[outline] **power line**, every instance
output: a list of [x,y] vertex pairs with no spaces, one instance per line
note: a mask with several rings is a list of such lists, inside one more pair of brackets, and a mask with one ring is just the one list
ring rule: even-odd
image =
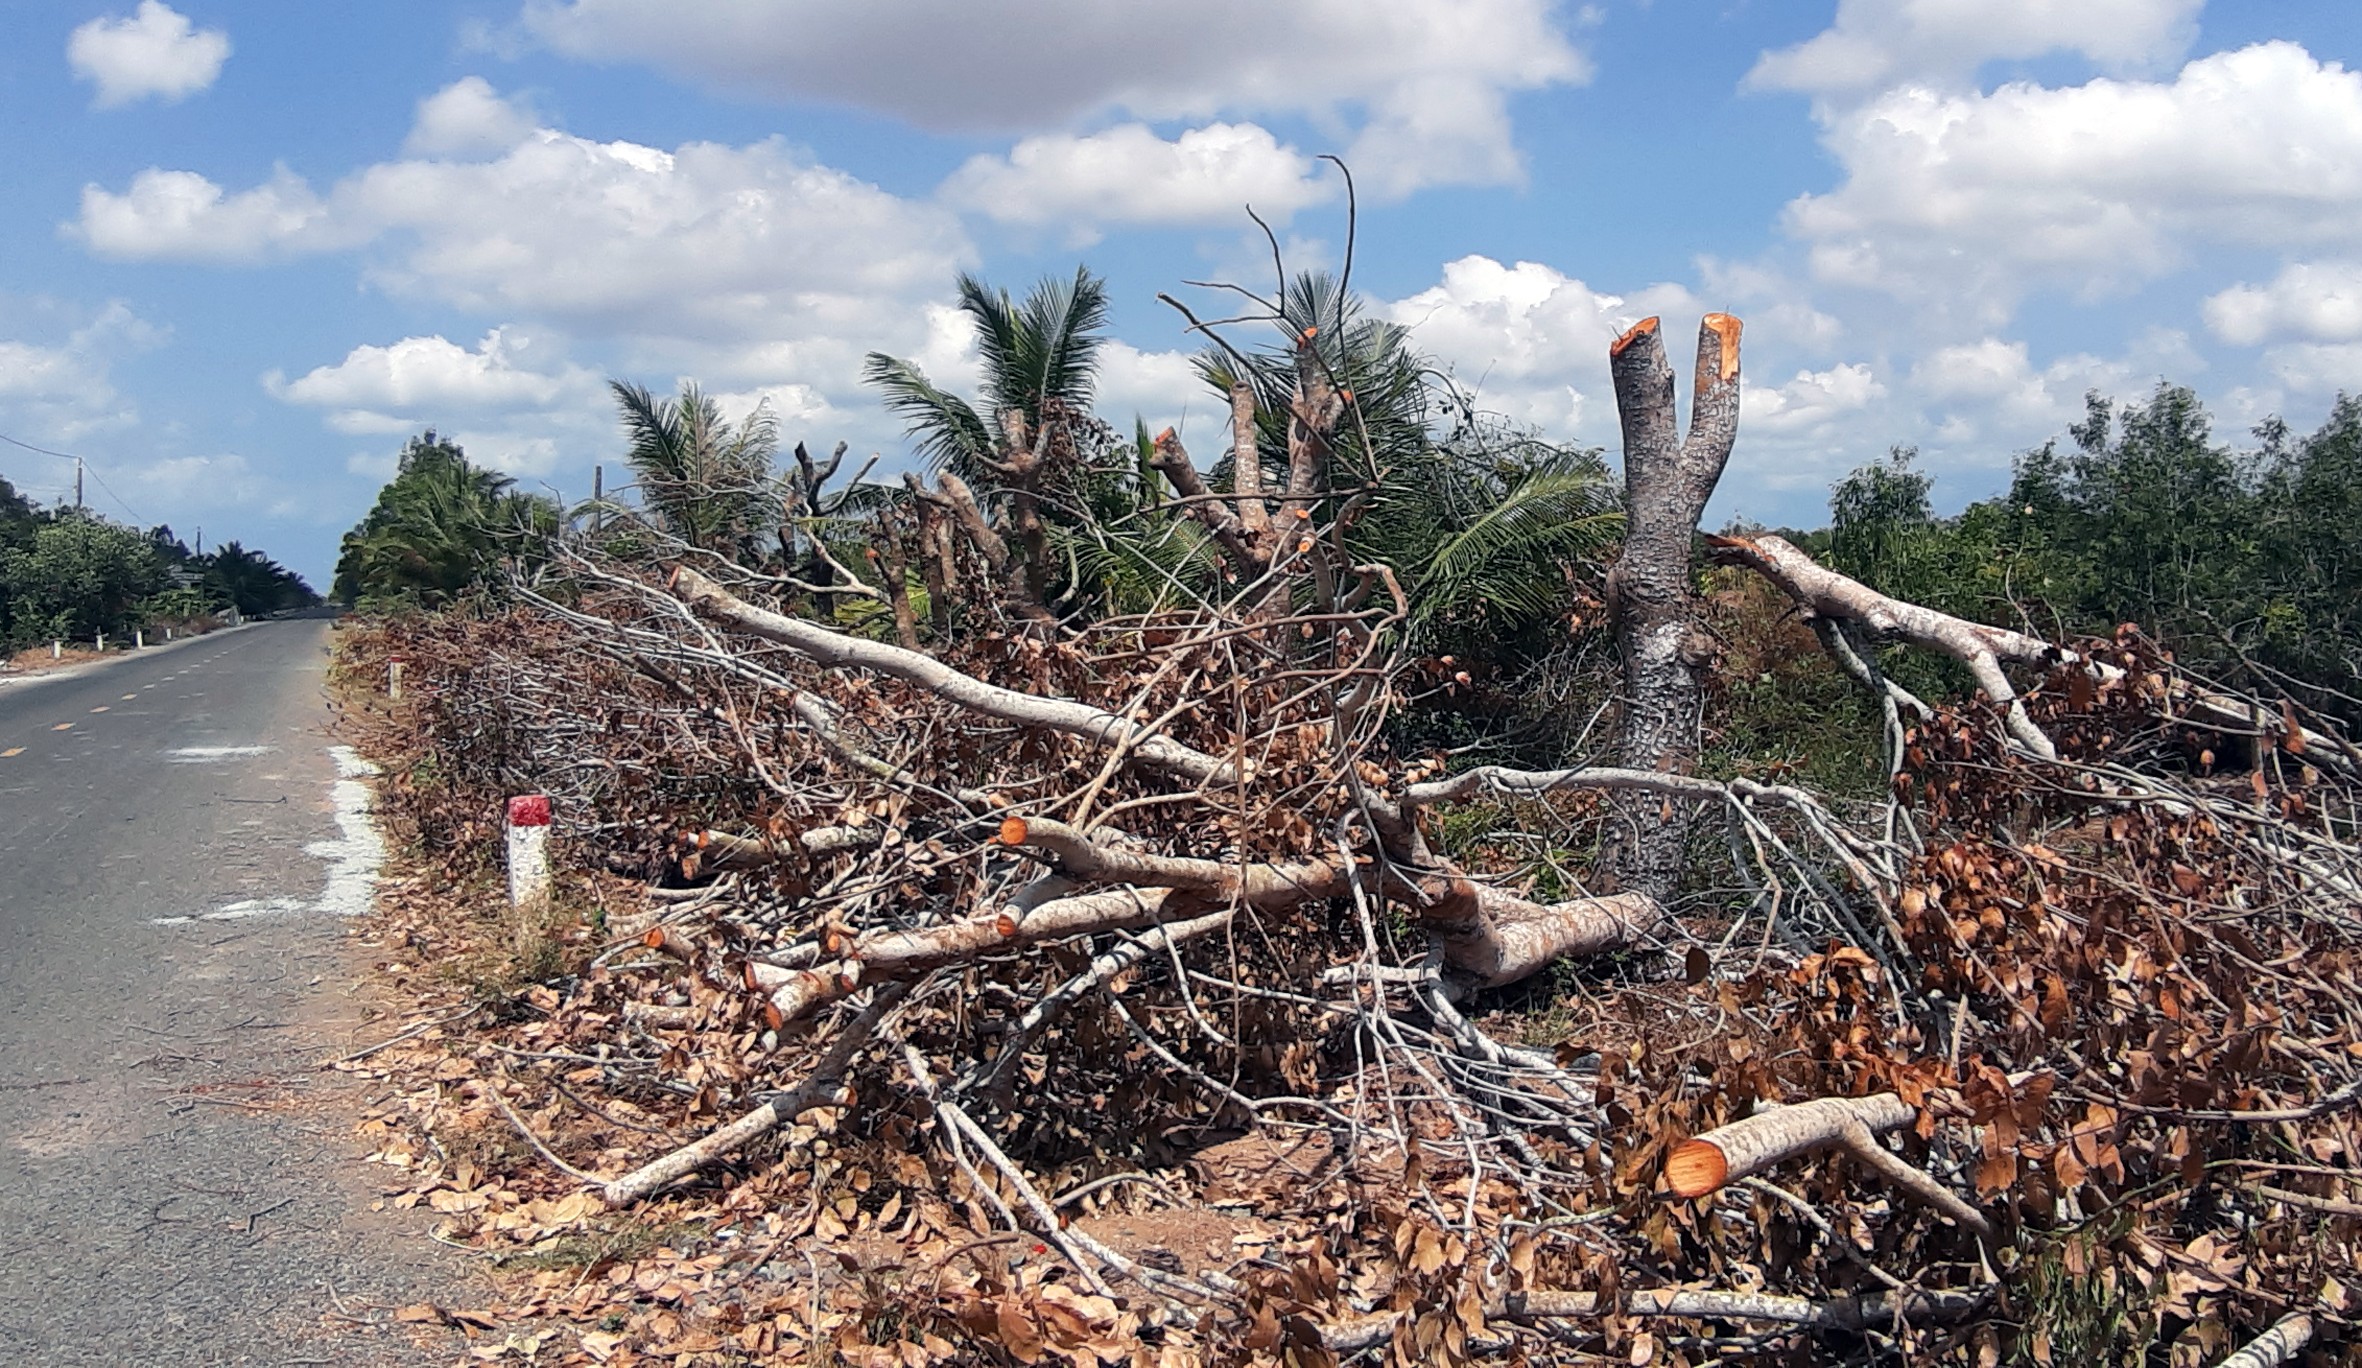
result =
[[145,526],[147,521],[134,511],[104,480],[95,467],[90,467],[85,463],[84,468],[99,485],[124,511],[134,524]]
[[0,434],[0,441],[28,451],[61,459],[76,461],[123,510],[135,523],[144,524],[145,520],[131,508],[125,500],[108,486],[96,468],[83,457],[39,447],[4,434]]
[[68,460],[82,460],[83,458],[67,453],[62,453],[33,445],[0,433],[0,442],[4,442],[32,452]]

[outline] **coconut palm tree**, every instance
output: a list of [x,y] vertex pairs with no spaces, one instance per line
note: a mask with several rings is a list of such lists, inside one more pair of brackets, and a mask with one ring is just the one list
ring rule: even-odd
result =
[[921,457],[970,484],[993,484],[1012,414],[1022,419],[1026,432],[1038,434],[1047,422],[1090,412],[1107,310],[1105,284],[1081,266],[1071,280],[1044,278],[1020,301],[966,273],[958,281],[959,308],[971,319],[982,369],[982,391],[975,404],[939,388],[916,364],[879,352],[867,356],[863,378],[881,391],[888,409],[903,419]]
[[486,581],[507,559],[533,557],[555,531],[558,510],[549,500],[515,491],[510,478],[470,463],[459,445],[440,439],[431,430],[406,445],[396,477],[382,489],[370,513],[343,538],[332,592],[347,604],[440,606]]
[[772,467],[778,445],[777,423],[766,402],[737,425],[724,420],[716,403],[693,382],[684,382],[677,398],[659,400],[640,384],[610,381],[630,444],[626,459],[636,475],[639,492],[649,512],[664,531],[697,549],[723,554],[756,554],[753,541],[777,521],[782,504]]

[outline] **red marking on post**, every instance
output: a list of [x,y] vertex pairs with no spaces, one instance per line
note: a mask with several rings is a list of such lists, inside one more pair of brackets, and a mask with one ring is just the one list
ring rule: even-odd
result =
[[551,824],[551,805],[547,795],[533,794],[516,796],[509,799],[507,806],[507,818],[509,826],[547,826]]

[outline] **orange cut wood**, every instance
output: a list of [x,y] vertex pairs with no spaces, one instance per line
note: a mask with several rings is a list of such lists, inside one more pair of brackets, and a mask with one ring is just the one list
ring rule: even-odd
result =
[[1613,342],[1610,349],[1611,358],[1619,356],[1641,337],[1656,332],[1660,323],[1659,317],[1651,316],[1640,321]]
[[1003,819],[999,827],[998,838],[1002,844],[1013,846],[1024,844],[1030,831],[1023,817],[1012,816]]
[[1673,1150],[1667,1162],[1666,1175],[1672,1190],[1682,1198],[1695,1198],[1718,1190],[1727,1182],[1728,1165],[1722,1151],[1710,1141],[1694,1138],[1684,1141]]

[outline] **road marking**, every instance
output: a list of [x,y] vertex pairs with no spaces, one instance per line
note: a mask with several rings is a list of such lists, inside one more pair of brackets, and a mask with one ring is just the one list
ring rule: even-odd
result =
[[21,746],[10,748],[4,751],[0,751],[0,758],[10,758],[23,753],[25,748]]
[[50,729],[53,731],[63,731],[71,729],[75,724],[69,721],[57,724]]
[[216,746],[178,748],[164,753],[173,763],[188,764],[247,758],[269,753],[273,748],[260,745]]
[[90,709],[92,714],[98,714],[108,712],[111,705],[101,705]]
[[329,749],[339,776],[331,789],[339,838],[305,845],[305,853],[328,863],[324,885],[317,899],[282,896],[240,900],[208,913],[150,919],[154,925],[185,925],[281,914],[315,912],[351,918],[368,912],[373,901],[378,869],[385,855],[385,844],[371,817],[373,792],[363,778],[380,770],[345,745]]
[[136,694],[126,694],[122,696],[120,701],[131,701],[136,699]]

